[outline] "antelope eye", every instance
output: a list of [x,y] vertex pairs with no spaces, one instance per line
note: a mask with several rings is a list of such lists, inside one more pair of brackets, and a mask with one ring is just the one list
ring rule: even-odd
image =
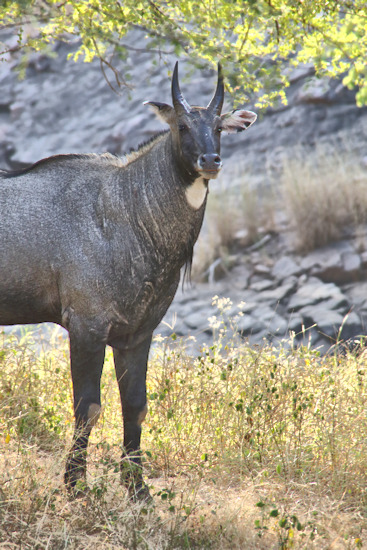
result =
[[180,132],[183,132],[187,130],[188,129],[186,125],[184,124],[180,124],[178,127]]

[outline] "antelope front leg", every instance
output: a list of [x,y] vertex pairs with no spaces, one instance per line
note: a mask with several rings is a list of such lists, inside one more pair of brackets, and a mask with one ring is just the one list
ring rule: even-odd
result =
[[67,487],[72,496],[78,497],[85,493],[86,486],[86,461],[89,436],[99,417],[101,407],[100,394],[100,380],[103,367],[105,352],[105,343],[94,336],[87,330],[79,331],[70,331],[70,353],[74,400],[75,428],[72,447],[68,455],[64,480]]
[[147,362],[151,341],[151,336],[134,349],[123,351],[114,348],[114,361],[121,399],[124,428],[124,451],[121,464],[122,480],[127,486],[131,497],[137,500],[151,500],[148,488],[143,481],[142,472],[140,444],[141,436],[141,425],[147,412],[146,389],[146,380]]

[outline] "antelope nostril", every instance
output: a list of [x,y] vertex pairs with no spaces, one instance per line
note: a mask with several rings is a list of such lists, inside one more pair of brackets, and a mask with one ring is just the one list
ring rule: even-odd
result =
[[220,156],[214,153],[209,153],[207,154],[201,154],[198,159],[198,163],[201,168],[204,169],[217,169],[221,166],[222,162]]

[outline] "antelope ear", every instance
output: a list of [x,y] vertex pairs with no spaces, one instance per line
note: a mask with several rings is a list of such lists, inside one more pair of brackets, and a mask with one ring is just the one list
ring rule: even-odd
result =
[[257,116],[254,112],[245,110],[234,110],[233,112],[226,113],[221,116],[222,124],[222,130],[228,133],[234,133],[243,131],[250,127],[256,120]]
[[175,116],[175,112],[173,107],[167,104],[157,102],[145,101],[142,105],[149,105],[160,120],[165,123],[170,124],[173,122]]

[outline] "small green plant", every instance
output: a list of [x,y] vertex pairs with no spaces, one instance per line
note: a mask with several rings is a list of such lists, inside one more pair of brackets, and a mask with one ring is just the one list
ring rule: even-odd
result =
[[302,524],[297,515],[291,514],[285,510],[281,511],[282,506],[275,503],[265,502],[261,500],[256,503],[256,507],[261,511],[261,517],[254,520],[254,526],[259,538],[263,537],[271,530],[277,533],[278,537],[278,546],[279,550],[288,550],[292,548],[298,547],[298,543],[302,545],[317,543],[316,539],[317,531],[315,521],[308,521],[307,524]]

